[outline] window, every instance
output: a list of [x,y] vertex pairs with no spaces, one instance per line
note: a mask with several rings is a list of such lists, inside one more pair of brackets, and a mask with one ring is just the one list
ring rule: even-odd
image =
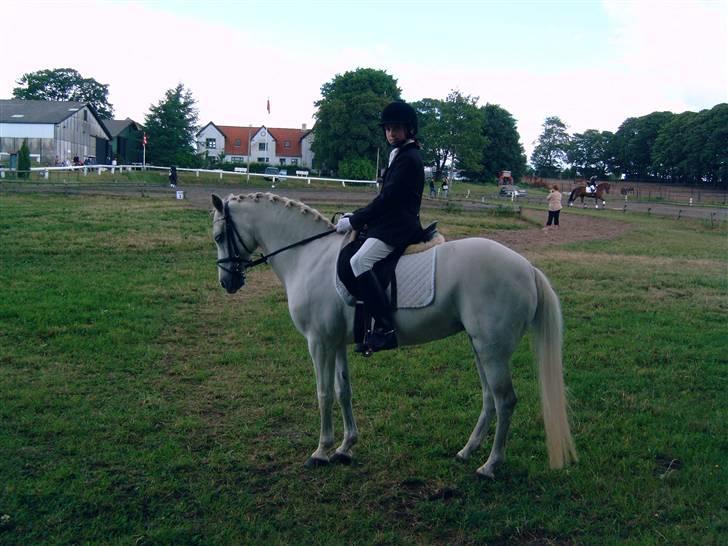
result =
[[267,157],[258,157],[257,160],[258,163],[269,163],[269,158]]
[[258,145],[258,150],[261,151],[267,151],[267,143],[263,142],[259,142]]
[[284,148],[290,148],[291,146],[291,141],[289,140],[285,140],[284,143]]
[[238,156],[232,155],[234,156],[230,156],[230,158],[231,162],[236,163],[243,163],[244,161],[244,157],[242,156]]
[[88,121],[88,112],[89,111],[85,110],[83,112],[83,117],[84,121]]
[[279,161],[281,165],[285,165],[286,163],[286,159],[284,158],[279,158]]
[[298,163],[298,162],[297,158],[292,158],[291,160],[291,164],[293,165],[297,165]]
[[212,138],[207,138],[206,141],[206,148],[209,149],[216,149],[216,139]]
[[234,144],[235,147],[240,147],[241,145],[241,141],[238,137],[238,139],[235,139]]

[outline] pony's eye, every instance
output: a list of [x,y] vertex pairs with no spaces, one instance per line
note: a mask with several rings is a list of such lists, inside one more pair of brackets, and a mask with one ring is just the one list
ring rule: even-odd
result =
[[214,240],[218,243],[222,243],[224,237],[222,233],[217,233],[219,234],[215,235]]

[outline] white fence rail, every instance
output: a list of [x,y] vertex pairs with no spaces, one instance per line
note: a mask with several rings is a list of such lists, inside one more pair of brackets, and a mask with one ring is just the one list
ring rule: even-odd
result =
[[[247,181],[252,177],[263,178],[270,181],[274,184],[283,180],[300,180],[310,184],[312,180],[340,184],[345,188],[347,184],[364,185],[377,185],[376,180],[361,180],[315,177],[301,174],[307,171],[296,171],[296,175],[287,175],[258,173],[235,171],[226,171],[219,169],[177,168],[177,172],[184,172],[195,173],[196,177],[200,177],[200,173],[218,175],[219,179],[223,179],[223,175],[234,177],[245,177]],[[43,178],[48,179],[51,172],[64,171],[79,171],[85,176],[92,174],[101,174],[107,172],[113,174],[117,172],[146,171],[157,170],[168,171],[169,167],[146,165],[83,165],[81,166],[39,167],[31,167],[30,172],[39,172]],[[7,173],[16,172],[16,169],[0,168],[0,179],[5,178]]]

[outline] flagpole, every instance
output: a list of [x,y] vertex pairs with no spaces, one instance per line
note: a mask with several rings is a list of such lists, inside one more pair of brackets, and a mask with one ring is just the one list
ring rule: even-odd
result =
[[[270,155],[270,147],[269,130],[270,128],[268,123],[266,132],[266,153],[268,161],[268,164],[272,165]],[[267,101],[267,110],[268,116],[270,116],[270,100],[268,96]],[[269,122],[270,118],[268,117],[268,122]],[[275,177],[273,181],[275,184]]]

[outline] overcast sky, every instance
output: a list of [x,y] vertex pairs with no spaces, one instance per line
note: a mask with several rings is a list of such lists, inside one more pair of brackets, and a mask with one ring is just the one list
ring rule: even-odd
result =
[[[728,0],[658,1],[448,1],[276,0],[177,2],[12,1],[3,4],[3,26],[0,36],[0,98],[9,98],[18,78],[28,71],[68,67],[109,86],[116,119],[129,117],[142,123],[151,105],[160,102],[165,91],[182,82],[196,98],[201,126],[211,121],[221,125],[265,125],[273,127],[311,127],[321,86],[338,74],[361,67],[382,69],[397,79],[404,99],[443,98],[453,89],[479,98],[479,104],[498,103],[516,118],[521,139],[529,155],[546,116],[560,116],[572,133],[592,129],[615,131],[626,118],[656,111],[698,111],[728,100]],[[270,98],[271,114],[266,113],[266,99]]]

